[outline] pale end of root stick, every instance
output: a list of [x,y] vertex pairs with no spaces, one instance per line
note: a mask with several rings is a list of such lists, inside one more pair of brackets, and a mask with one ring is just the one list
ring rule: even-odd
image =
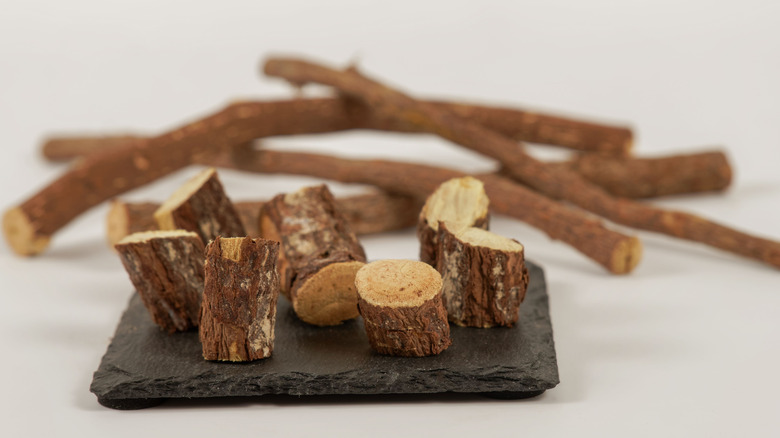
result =
[[334,263],[323,268],[307,279],[304,283],[296,292],[293,302],[296,313],[302,320],[310,324],[321,326],[328,326],[335,325],[358,316],[357,293],[355,286],[355,277],[358,270],[366,264],[357,260],[350,262]]
[[464,227],[471,226],[481,219],[487,217],[489,200],[486,195],[482,181],[472,177],[468,176],[460,178],[455,178],[442,183],[439,187],[429,198],[424,206],[421,214],[433,230],[438,230],[438,222],[445,222],[452,226]]
[[631,237],[631,238],[624,240],[617,245],[612,255],[612,260],[610,270],[612,273],[619,274],[627,274],[633,271],[641,259],[643,250],[641,242],[637,237]]
[[18,206],[9,210],[4,214],[3,221],[3,231],[7,241],[11,247],[18,255],[27,256],[31,256],[36,255],[44,251],[48,246],[50,241],[50,237],[37,234],[27,215]]

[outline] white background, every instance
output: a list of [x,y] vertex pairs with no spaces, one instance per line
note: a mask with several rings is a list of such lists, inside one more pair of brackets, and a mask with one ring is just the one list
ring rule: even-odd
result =
[[[373,5],[363,1],[223,1],[216,4],[187,1],[1,1],[0,15],[0,208],[14,206],[65,170],[40,159],[37,146],[47,133],[75,131],[134,131],[156,133],[215,110],[233,99],[291,96],[287,86],[258,75],[260,60],[271,53],[300,53],[341,65],[357,59],[364,70],[418,95],[500,102],[632,124],[637,135],[637,153],[649,155],[718,147],[726,150],[736,171],[733,187],[723,194],[667,199],[658,204],[691,211],[779,240],[780,178],[777,171],[780,146],[780,3],[772,0],[712,1],[396,1]],[[81,217],[54,238],[50,250],[35,259],[19,259],[0,243],[0,348],[0,428],[5,436],[224,436],[381,435],[523,436],[777,436],[780,432],[780,271],[696,245],[644,233],[645,259],[632,275],[615,278],[568,247],[517,221],[497,217],[493,230],[525,242],[528,257],[546,267],[562,384],[533,401],[507,402],[473,398],[329,401],[174,403],[142,411],[120,412],[100,407],[87,387],[133,289],[115,255],[103,244],[105,205]],[[274,145],[322,150],[354,157],[387,157],[439,163],[466,170],[487,170],[492,162],[439,140],[418,136],[350,133],[278,140]],[[312,181],[292,178],[222,174],[233,199],[268,197]],[[416,257],[417,247],[412,231],[364,240],[369,258]],[[189,169],[127,196],[132,199],[162,199],[197,170]]]

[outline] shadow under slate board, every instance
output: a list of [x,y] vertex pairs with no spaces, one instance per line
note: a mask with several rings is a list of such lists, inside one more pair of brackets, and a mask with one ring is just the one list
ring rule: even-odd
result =
[[537,265],[527,262],[530,280],[525,300],[521,306],[519,323],[513,328],[478,329],[451,326],[452,345],[440,355],[421,358],[409,358],[382,356],[370,350],[361,318],[333,327],[313,327],[298,320],[287,300],[279,297],[275,345],[272,358],[246,363],[211,362],[203,360],[197,331],[169,334],[159,329],[152,321],[137,294],[133,295],[89,388],[101,405],[116,409],[136,409],[150,407],[172,398],[246,397],[279,394],[302,396],[370,394],[430,394],[450,392],[482,394],[499,398],[524,398],[536,396],[557,385],[559,380],[544,273]]

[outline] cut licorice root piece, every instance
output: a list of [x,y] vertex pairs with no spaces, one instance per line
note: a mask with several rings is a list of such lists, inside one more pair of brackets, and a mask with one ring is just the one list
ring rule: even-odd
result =
[[367,264],[358,271],[355,281],[359,296],[359,307],[371,347],[380,354],[413,357],[436,355],[448,348],[451,343],[447,314],[442,301],[442,279],[438,272],[429,265],[419,261],[403,260],[382,260]]
[[235,208],[225,193],[214,168],[204,170],[182,186],[166,201],[155,211],[154,216],[161,230],[183,229],[197,233],[206,244],[218,236],[227,237],[242,237],[247,235]]
[[199,335],[202,345],[203,357],[208,360],[231,361],[250,361],[271,356],[274,344],[274,331],[279,285],[277,266],[279,243],[263,239],[241,238],[217,238],[206,247],[205,280]]
[[442,295],[450,322],[462,326],[477,327],[512,326],[517,322],[519,315],[519,307],[524,298],[528,282],[528,274],[524,260],[524,247],[516,241],[479,228],[469,227],[451,230],[452,225],[440,223],[438,233],[439,256],[437,268],[443,279]]
[[324,326],[336,325],[358,316],[355,274],[364,264],[366,260],[364,251],[343,214],[339,211],[332,195],[325,185],[300,189],[296,192],[276,196],[263,207],[260,219],[262,234],[267,238],[281,242],[281,253],[279,262],[282,291],[291,301],[297,317],[310,324]]
[[417,235],[420,242],[420,260],[433,266],[437,267],[438,238],[437,234],[439,221],[453,224],[458,227],[476,227],[487,229],[489,224],[488,199],[482,182],[475,178],[467,176],[466,177],[454,178],[442,183],[427,199],[420,213],[417,230]]
[[127,272],[155,323],[169,332],[185,331],[197,326],[204,283],[204,246],[197,234],[181,230],[173,231],[155,231],[134,233],[121,240],[115,247]]

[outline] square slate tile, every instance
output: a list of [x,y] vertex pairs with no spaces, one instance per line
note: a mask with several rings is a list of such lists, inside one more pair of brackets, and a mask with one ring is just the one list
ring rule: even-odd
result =
[[512,328],[477,329],[451,326],[452,346],[440,355],[422,358],[381,357],[370,349],[361,318],[339,326],[322,328],[308,325],[297,319],[288,300],[279,298],[274,352],[271,358],[248,363],[217,363],[203,360],[197,332],[169,334],[159,329],[151,320],[138,295],[134,293],[89,388],[103,406],[118,409],[134,409],[152,406],[171,398],[241,397],[280,394],[297,395],[384,394],[425,394],[446,392],[479,393],[502,398],[523,398],[537,395],[557,385],[559,380],[544,273],[541,268],[528,262],[530,281],[518,324]]

